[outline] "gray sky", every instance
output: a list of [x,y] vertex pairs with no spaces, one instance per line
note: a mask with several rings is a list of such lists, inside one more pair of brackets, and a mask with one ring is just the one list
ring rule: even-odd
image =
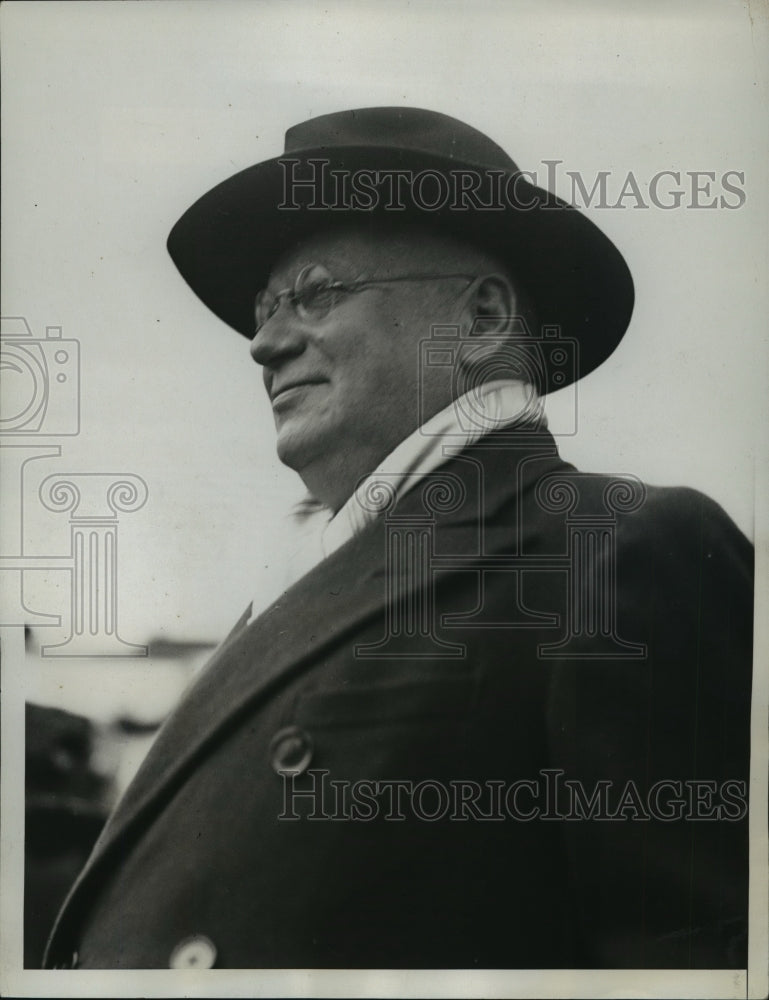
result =
[[[766,454],[766,127],[766,22],[752,23],[742,3],[375,3],[215,2],[4,4],[3,313],[26,317],[36,337],[50,324],[80,341],[82,422],[79,436],[59,439],[63,452],[44,471],[135,472],[149,485],[148,503],[120,520],[120,628],[125,638],[143,643],[151,636],[219,639],[279,564],[287,541],[285,513],[302,486],[273,456],[272,419],[246,342],[205,310],[180,278],[165,251],[166,235],[180,214],[213,184],[255,162],[281,153],[285,128],[311,116],[345,108],[392,104],[427,107],[461,118],[488,134],[545,184],[545,160],[559,160],[556,193],[571,198],[568,170],[580,172],[589,188],[599,171],[608,171],[609,201],[615,202],[631,170],[648,202],[648,182],[662,170],[681,171],[685,198],[678,209],[589,207],[586,212],[618,243],[634,275],[638,300],[631,327],[615,356],[578,386],[578,434],[560,439],[562,455],[587,470],[631,472],[652,483],[694,485],[717,499],[748,534],[754,535],[754,457]],[[67,517],[40,510],[28,494],[29,550],[48,555],[67,550]],[[711,196],[737,200],[722,185],[726,171],[744,172],[742,207],[694,209],[686,171],[714,171]],[[30,576],[29,594],[38,610],[58,611],[67,596],[56,573]],[[555,396],[549,406],[555,427],[570,403]]]

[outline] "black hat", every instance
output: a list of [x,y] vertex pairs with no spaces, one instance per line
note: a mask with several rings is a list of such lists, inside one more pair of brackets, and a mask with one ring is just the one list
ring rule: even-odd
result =
[[449,116],[422,109],[387,107],[344,111],[317,117],[292,127],[286,134],[285,153],[239,172],[207,192],[185,212],[170,232],[168,249],[181,274],[204,303],[227,324],[250,339],[254,331],[254,296],[266,283],[277,257],[298,240],[350,218],[417,219],[465,238],[502,258],[526,291],[542,324],[560,328],[560,338],[576,341],[575,366],[567,377],[548,374],[541,388],[552,391],[591,372],[614,351],[629,324],[634,300],[633,281],[624,259],[612,242],[585,216],[551,193],[533,185],[501,148],[482,133]]

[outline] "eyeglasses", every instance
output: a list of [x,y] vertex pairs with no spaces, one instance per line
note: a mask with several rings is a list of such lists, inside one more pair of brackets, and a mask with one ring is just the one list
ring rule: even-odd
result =
[[372,286],[411,281],[462,279],[469,284],[476,279],[475,275],[453,273],[445,274],[413,274],[380,279],[367,279],[345,283],[337,280],[321,265],[311,264],[303,268],[296,277],[293,288],[273,293],[268,290],[261,290],[255,298],[255,335],[277,311],[284,300],[289,302],[301,320],[312,323],[322,320],[346,297]]

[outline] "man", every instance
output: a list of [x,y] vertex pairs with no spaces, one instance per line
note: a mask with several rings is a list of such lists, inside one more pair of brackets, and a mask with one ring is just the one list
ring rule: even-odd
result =
[[529,183],[498,145],[465,124],[430,111],[379,108],[323,116],[289,130],[285,156],[252,167],[210,191],[176,223],[168,247],[184,278],[215,314],[249,338],[273,405],[279,458],[299,473],[309,491],[308,517],[322,526],[289,588],[266,608],[246,612],[166,725],[71,893],[49,943],[49,966],[90,968],[329,967],[743,967],[746,962],[747,842],[752,568],[750,545],[715,503],[691,490],[649,488],[634,479],[581,474],[559,458],[539,397],[593,371],[618,345],[630,319],[634,288],[621,254],[585,217]]

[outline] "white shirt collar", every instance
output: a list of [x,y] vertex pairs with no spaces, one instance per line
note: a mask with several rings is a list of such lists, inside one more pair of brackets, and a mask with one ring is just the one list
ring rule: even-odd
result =
[[[293,515],[297,531],[296,546],[286,561],[279,589],[285,590],[326,557],[359,533],[379,515],[376,505],[362,502],[362,498],[376,496],[378,483],[384,484],[384,492],[397,501],[452,455],[460,452],[494,430],[515,424],[547,427],[542,403],[532,385],[516,380],[495,380],[481,385],[460,396],[398,444],[371,474],[361,481],[353,494],[334,516],[328,508],[318,504],[309,496],[295,508]],[[252,603],[251,620],[267,605],[264,590]]]
[[535,423],[545,427],[541,401],[531,385],[515,380],[495,380],[481,385],[459,397],[404,439],[357,488],[353,494],[337,513],[329,519],[322,532],[322,547],[324,555],[328,555],[361,531],[378,516],[376,506],[362,500],[375,494],[378,481],[384,485],[388,494],[397,500],[452,455],[460,452],[494,430],[515,423]]

